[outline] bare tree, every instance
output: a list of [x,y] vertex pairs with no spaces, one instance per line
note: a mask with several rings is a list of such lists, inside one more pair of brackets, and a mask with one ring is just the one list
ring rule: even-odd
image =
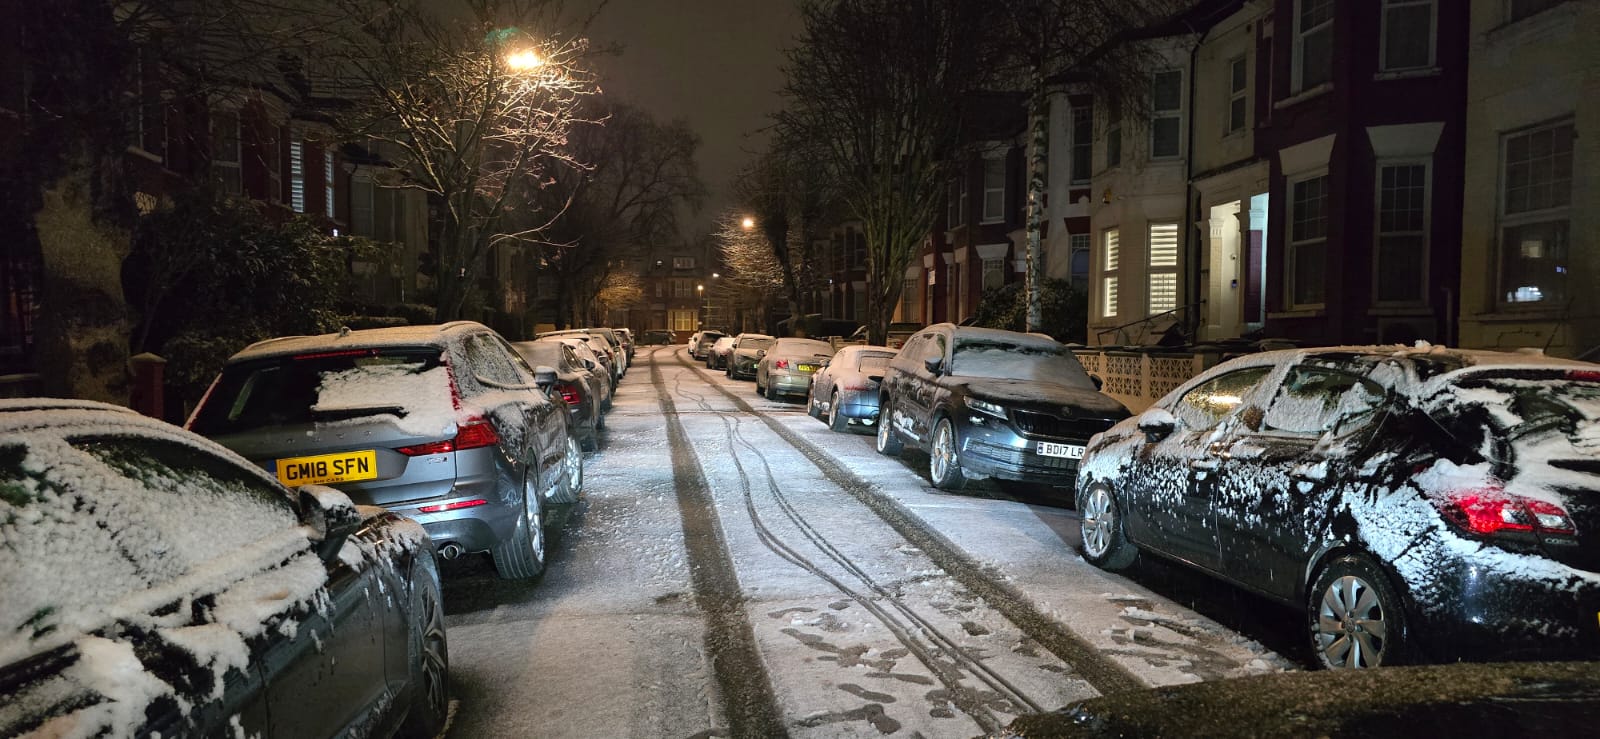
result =
[[[725,220],[718,232],[718,241],[740,252],[755,240],[765,247],[769,265],[777,270],[780,280],[772,287],[782,290],[792,316],[801,316],[805,305],[802,296],[814,287],[816,259],[812,249],[816,234],[829,210],[831,193],[827,186],[827,176],[819,161],[820,148],[805,140],[786,136],[780,132],[761,156],[740,174],[734,188],[737,201],[747,209],[744,215],[736,218],[738,229],[730,229],[731,223]],[[795,328],[803,333],[803,322],[794,321]],[[751,220],[747,227],[743,220],[747,217]]]
[[[428,193],[440,209],[437,313],[440,321],[461,317],[492,250],[503,244],[542,244],[546,231],[562,212],[536,197],[561,171],[586,166],[568,149],[568,138],[581,120],[581,102],[599,90],[584,64],[588,41],[564,30],[559,0],[467,0],[462,17],[446,17],[417,6],[371,0],[387,6],[353,36],[348,53],[335,61],[335,72],[358,83],[349,95],[358,102],[354,132],[389,145],[385,149],[399,153],[396,164],[409,175],[406,185]],[[371,8],[371,2],[352,0],[357,8]]]
[[1190,3],[1179,0],[1000,0],[993,7],[988,57],[998,85],[1026,89],[1028,114],[1026,256],[1026,325],[1029,332],[1042,330],[1041,286],[1043,277],[1040,255],[1049,148],[1048,98],[1052,85],[1066,78],[1114,110],[1141,111],[1148,99],[1149,71],[1153,66],[1148,47],[1124,43],[1144,28],[1181,11]]
[[862,222],[867,245],[869,340],[880,344],[899,298],[904,270],[931,229],[944,194],[948,157],[957,137],[962,97],[978,87],[986,71],[979,55],[986,3],[981,0],[802,0],[803,29],[797,47],[789,51],[784,92],[790,107],[777,117],[784,134],[816,144],[846,213]]
[[613,268],[649,252],[653,246],[679,242],[679,214],[697,209],[706,194],[694,158],[701,142],[684,121],[661,122],[635,106],[598,97],[585,104],[585,119],[599,122],[574,129],[567,144],[571,156],[588,164],[585,168],[558,171],[540,196],[546,208],[564,207],[564,214],[548,229],[539,252],[540,266],[557,276],[559,314],[566,321],[587,310],[581,303],[607,283]]

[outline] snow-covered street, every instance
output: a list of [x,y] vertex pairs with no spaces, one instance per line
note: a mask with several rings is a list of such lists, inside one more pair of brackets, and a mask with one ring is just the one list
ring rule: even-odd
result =
[[[1132,580],[1095,569],[1077,555],[1077,515],[1068,508],[1024,502],[990,489],[959,496],[935,491],[927,481],[925,456],[878,456],[868,435],[837,434],[806,415],[803,402],[773,402],[689,359],[682,346],[644,347],[618,391],[600,452],[588,455],[584,498],[555,526],[549,570],[537,584],[498,580],[485,557],[449,562],[443,572],[456,712],[452,736],[971,736],[995,730],[1016,717],[1115,690],[1227,678],[1298,667],[1255,640],[1271,643],[1286,629],[1251,625],[1293,622],[1295,616],[1214,584],[1199,586],[1159,565],[1136,568]],[[1243,635],[1198,612],[1244,613]]]

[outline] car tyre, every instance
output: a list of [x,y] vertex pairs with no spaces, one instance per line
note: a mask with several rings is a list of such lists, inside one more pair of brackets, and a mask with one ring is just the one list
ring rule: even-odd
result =
[[1307,617],[1311,647],[1317,663],[1327,669],[1365,668],[1404,663],[1407,650],[1407,627],[1403,604],[1386,573],[1363,554],[1347,554],[1334,559],[1322,570],[1308,594]]
[[523,512],[517,518],[517,524],[511,537],[491,548],[491,554],[497,574],[503,579],[533,579],[541,575],[545,567],[545,541],[543,503],[536,487],[530,483],[526,485],[523,494]]
[[831,431],[843,433],[848,432],[848,418],[839,411],[839,399],[837,391],[831,393],[827,422]]
[[811,418],[827,422],[818,408],[816,402],[814,385],[808,390],[807,397],[807,413]]
[[764,390],[765,397],[769,400],[775,402],[780,400],[780,394],[772,383],[770,382],[771,377],[769,374],[769,381]]
[[569,504],[576,503],[582,491],[583,483],[583,456],[577,441],[569,435],[566,442],[566,450],[564,455],[560,474],[561,480],[551,498],[552,502],[559,504]]
[[966,486],[966,478],[961,469],[959,446],[959,437],[950,418],[942,418],[936,425],[930,450],[930,477],[936,488],[948,491],[960,491]]
[[880,454],[888,456],[899,456],[903,449],[903,444],[893,427],[892,420],[891,406],[887,403],[882,403],[875,442],[875,449]]
[[1109,571],[1121,570],[1130,566],[1137,557],[1138,547],[1127,539],[1124,531],[1120,506],[1108,486],[1100,484],[1089,487],[1077,503],[1080,514],[1080,531],[1083,551],[1085,559],[1096,566]]
[[407,739],[432,739],[441,733],[448,718],[449,706],[449,669],[448,644],[436,563],[424,554],[418,558],[412,572],[408,636],[408,661],[412,699],[398,735]]

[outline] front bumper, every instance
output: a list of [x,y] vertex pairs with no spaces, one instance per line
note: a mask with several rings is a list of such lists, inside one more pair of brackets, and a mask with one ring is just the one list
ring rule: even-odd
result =
[[[960,459],[963,474],[972,479],[990,478],[1065,488],[1074,487],[1080,460],[1046,456],[1037,453],[1039,441],[1022,436],[1004,423],[992,418],[979,416],[979,423],[967,418],[957,424],[961,442]],[[1087,440],[1050,439],[1054,442],[1082,446]]]

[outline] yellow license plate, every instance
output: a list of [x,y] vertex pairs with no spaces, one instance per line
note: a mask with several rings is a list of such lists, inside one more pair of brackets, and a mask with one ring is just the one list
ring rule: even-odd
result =
[[281,459],[276,462],[276,474],[280,482],[290,487],[315,484],[327,484],[375,479],[378,475],[375,450],[360,450],[333,454]]
[[819,369],[819,365],[811,364],[798,364],[798,370],[802,373],[814,373]]

